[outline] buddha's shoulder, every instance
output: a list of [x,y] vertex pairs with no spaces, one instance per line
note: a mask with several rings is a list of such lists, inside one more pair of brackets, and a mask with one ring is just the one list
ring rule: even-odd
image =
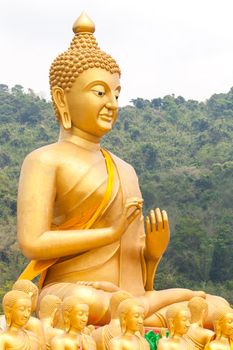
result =
[[129,172],[135,175],[136,175],[136,173],[132,165],[123,160],[117,156],[109,152],[111,155],[111,156],[117,167],[127,172]]
[[51,344],[62,344],[67,342],[68,340],[69,342],[69,337],[67,337],[67,336],[63,331],[63,334],[58,334],[52,337],[51,342]]
[[35,325],[41,325],[41,320],[35,317],[31,316],[29,319],[28,323],[27,321],[27,326],[28,324]]
[[112,338],[109,342],[109,349],[111,349],[111,350],[115,348],[116,346],[121,345],[122,341],[121,336],[119,336]]
[[177,348],[176,344],[174,344],[174,343],[171,339],[167,338],[161,338],[158,343],[157,350],[172,350],[176,348]]
[[[226,344],[222,344],[222,342],[217,339],[212,341],[208,344],[208,346],[204,348],[207,350],[219,350],[224,349],[226,348]],[[230,349],[230,346],[229,347]]]
[[64,146],[64,144],[58,142],[56,143],[50,144],[39,148],[35,150],[28,154],[24,160],[24,163],[32,163],[36,162],[46,164],[52,165],[56,165],[63,157],[67,156],[67,151]]

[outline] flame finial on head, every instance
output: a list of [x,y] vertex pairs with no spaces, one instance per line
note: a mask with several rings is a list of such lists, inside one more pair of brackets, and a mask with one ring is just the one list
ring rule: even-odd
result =
[[94,23],[87,14],[83,11],[79,17],[78,18],[73,25],[73,31],[75,34],[80,33],[94,33],[95,31],[95,25]]

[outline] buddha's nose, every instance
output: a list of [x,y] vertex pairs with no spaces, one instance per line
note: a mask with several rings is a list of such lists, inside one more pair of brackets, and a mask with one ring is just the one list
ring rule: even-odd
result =
[[105,106],[106,106],[107,109],[116,110],[117,108],[117,104],[112,102],[107,102]]

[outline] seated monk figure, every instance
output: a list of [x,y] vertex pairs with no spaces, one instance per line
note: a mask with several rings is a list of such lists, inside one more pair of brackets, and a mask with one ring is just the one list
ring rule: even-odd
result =
[[167,338],[164,337],[160,339],[158,343],[157,350],[194,350],[195,348],[186,341],[184,337],[188,330],[190,325],[191,316],[189,311],[187,307],[178,305],[171,305],[167,310],[166,315],[166,319],[168,327],[169,333],[169,337]]
[[73,296],[65,298],[62,304],[62,314],[64,319],[65,329],[65,333],[61,335],[58,335],[51,339],[51,350],[96,350],[96,346],[95,342],[90,335],[84,333],[87,323],[88,319],[89,309],[88,305],[82,303],[79,298]]
[[233,348],[233,309],[229,308],[223,308],[215,312],[214,317],[213,315],[214,329],[216,334],[216,338],[206,345],[205,350],[232,350]]
[[110,323],[104,326],[100,327],[99,327],[92,332],[92,336],[96,342],[97,350],[109,350],[109,343],[111,339],[121,334],[121,329],[120,320],[118,316],[118,308],[121,302],[122,302],[127,299],[132,298],[132,296],[130,293],[123,291],[119,291],[114,293],[110,300],[110,305],[111,319]]
[[14,290],[6,293],[3,299],[3,308],[5,316],[7,329],[0,334],[0,350],[37,350],[41,349],[39,340],[35,334],[24,329],[30,317],[31,313],[31,297],[27,293],[20,291]]
[[123,301],[122,301],[118,308],[118,317],[120,322],[121,328],[121,334],[111,339],[108,346],[108,350],[149,350],[150,348],[149,344],[143,336],[143,323],[145,316],[145,309],[139,304],[137,299],[129,298]]
[[[36,310],[38,298],[38,287],[33,283],[29,280],[23,280],[23,279],[15,282],[12,287],[12,290],[21,291],[27,293],[31,299],[31,314],[24,328],[29,331],[35,334],[40,340],[41,346],[43,350],[45,346],[45,342],[43,329],[41,321],[37,318],[33,316],[33,314]],[[6,328],[6,324],[5,317],[4,315],[0,317],[0,326],[4,331]]]
[[[176,302],[187,301],[195,295],[206,295],[202,292],[196,292],[186,289],[172,289],[160,291],[152,290],[156,269],[169,241],[169,226],[166,211],[152,210],[146,220],[146,235],[144,228],[144,222],[142,214],[142,199],[137,177],[133,168],[115,155],[100,147],[100,142],[102,137],[111,130],[117,118],[118,108],[118,98],[120,91],[120,68],[112,57],[100,50],[93,34],[95,24],[83,13],[75,23],[73,28],[75,35],[68,50],[58,56],[52,64],[50,72],[50,81],[53,104],[60,124],[60,134],[58,142],[33,151],[25,158],[21,172],[18,195],[18,241],[25,256],[32,260],[19,278],[32,279],[40,274],[41,298],[47,294],[55,294],[62,300],[66,297],[74,295],[82,298],[89,306],[89,320],[91,324],[104,325],[110,321],[109,301],[113,293],[121,289],[127,291],[138,298],[144,303],[150,317],[150,325],[161,326],[162,315],[158,314],[160,309]],[[206,297],[211,305],[211,297]]]
[[46,295],[40,300],[39,310],[38,314],[42,324],[44,332],[46,348],[48,350],[52,349],[51,348],[51,339],[56,336],[64,333],[65,332],[61,329],[57,328],[54,327],[54,321],[56,317],[57,313],[60,313],[61,305],[61,299],[54,295]]
[[193,297],[188,303],[188,307],[190,311],[191,315],[191,324],[189,328],[187,333],[183,336],[195,349],[199,350],[203,350],[206,345],[214,338],[215,333],[211,330],[204,328],[203,325],[208,313],[208,305],[205,299],[204,299],[200,297]]

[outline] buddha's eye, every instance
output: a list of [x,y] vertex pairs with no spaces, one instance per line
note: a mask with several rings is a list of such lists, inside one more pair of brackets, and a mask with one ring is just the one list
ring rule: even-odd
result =
[[119,99],[119,95],[117,95],[115,97],[117,101]]
[[91,91],[96,95],[100,97],[103,97],[105,95],[105,91],[104,86],[103,88],[100,84],[100,86],[97,87],[97,86],[93,88],[92,89]]

